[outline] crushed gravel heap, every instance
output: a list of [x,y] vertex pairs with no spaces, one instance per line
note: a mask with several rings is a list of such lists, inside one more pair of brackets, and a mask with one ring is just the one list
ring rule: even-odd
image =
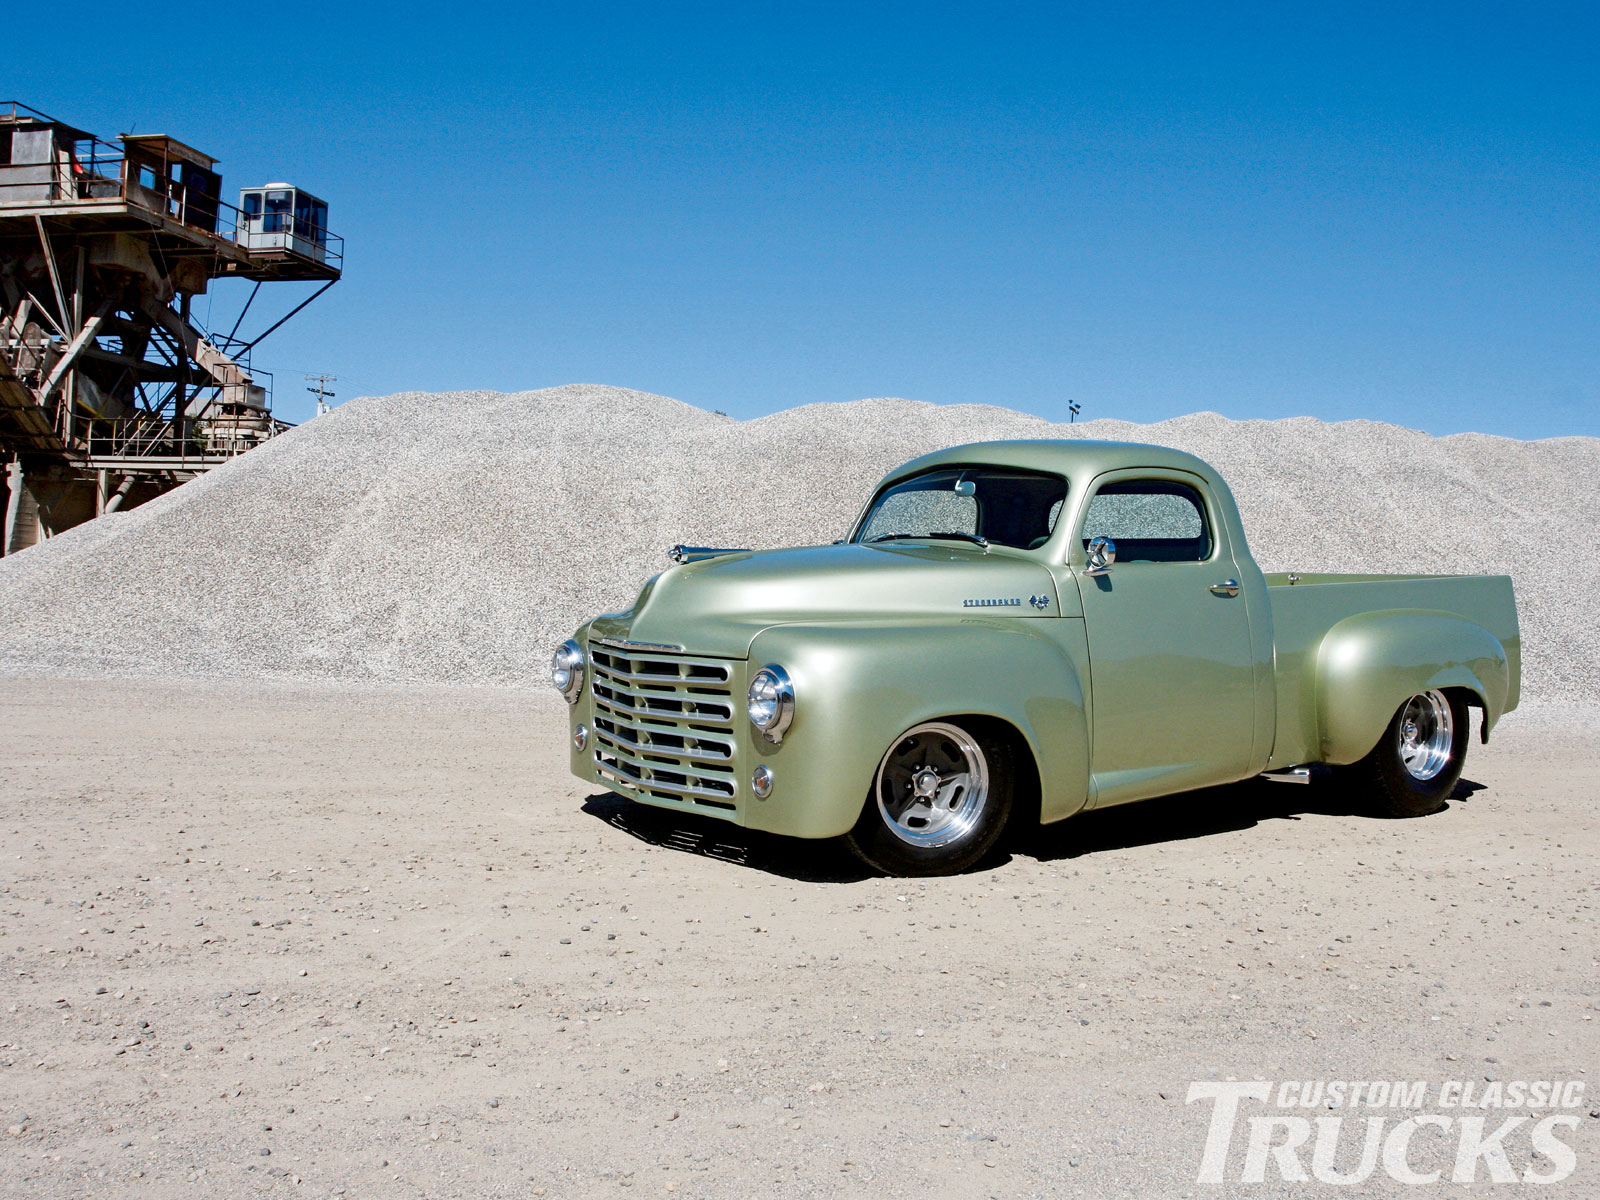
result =
[[1207,412],[1147,426],[1102,419],[1066,427],[1005,409],[880,399],[806,406],[744,423],[658,396],[611,387],[576,385],[518,394],[471,392],[360,398],[143,507],[96,521],[0,562],[0,666],[24,671],[544,685],[550,648],[590,614],[625,605],[673,543],[767,547],[827,542],[842,534],[879,476],[907,458],[951,444],[997,438],[1091,437],[1153,442],[1193,452],[1214,463],[1234,486],[1256,556],[1267,570],[1511,573],[1516,579],[1525,640],[1525,698],[1600,703],[1600,634],[1592,599],[1600,590],[1600,438],[1522,442],[1475,434],[1440,438],[1379,422],[1238,421]]

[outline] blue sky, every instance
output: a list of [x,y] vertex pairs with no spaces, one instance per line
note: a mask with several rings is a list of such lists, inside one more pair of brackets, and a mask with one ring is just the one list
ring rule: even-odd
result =
[[[11,20],[0,91],[99,133],[168,132],[222,159],[225,188],[286,178],[324,197],[348,246],[346,280],[259,347],[283,416],[309,415],[301,372],[337,374],[339,395],[477,388],[516,390],[577,381],[623,384],[748,417],[803,403],[881,395],[1005,405],[1063,420],[1071,398],[1089,415],[1148,421],[1208,408],[1235,417],[1375,418],[1444,433],[1474,429],[1524,438],[1600,433],[1600,9],[1577,5],[905,5],[399,5],[323,6],[279,22],[272,6],[219,9],[175,39],[171,21],[122,7]],[[91,71],[27,52],[44,38],[100,48]],[[228,282],[195,309],[225,332],[247,288]],[[281,284],[256,301],[262,318],[286,311],[307,289]]]

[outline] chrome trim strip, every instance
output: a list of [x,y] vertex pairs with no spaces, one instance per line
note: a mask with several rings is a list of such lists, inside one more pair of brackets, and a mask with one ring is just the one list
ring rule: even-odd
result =
[[[721,679],[681,675],[641,675],[623,671],[597,663],[593,664],[596,672],[635,682],[694,685],[731,684],[733,672],[731,666],[721,663],[679,658],[678,663],[721,670],[725,673]],[[638,662],[669,662],[674,660],[655,659],[629,656]]]
[[[595,695],[596,702],[604,707],[596,709],[596,715],[605,717],[614,723],[629,728],[680,736],[733,740],[734,732],[731,722],[723,722],[714,718],[697,720],[699,724],[728,725],[730,728],[702,729],[686,724],[670,724],[666,716],[661,714],[640,714],[624,705],[607,702],[605,698]],[[689,721],[695,718],[681,718],[674,715],[671,719]],[[626,713],[632,713],[636,719],[630,719]]]
[[593,643],[603,646],[627,650],[636,648],[651,650],[663,650],[677,652],[682,652],[685,648],[681,645],[662,643],[641,642],[615,638],[598,637],[590,639]]
[[737,808],[735,795],[704,789],[644,780],[617,766],[613,766],[600,760],[597,753],[595,761],[597,773],[616,780],[633,790],[647,793],[658,791],[678,796],[688,800],[703,799],[714,801],[731,810]]
[[[719,727],[715,732],[732,732],[733,718],[701,714],[679,714],[637,709],[620,702],[610,700],[596,693],[594,700],[607,714],[616,714],[619,722],[625,724],[643,724],[647,722],[680,722],[681,726],[672,727],[673,732],[688,731],[693,724],[706,724]],[[629,716],[638,720],[628,720]]]
[[[604,741],[627,746],[638,752],[679,759],[684,759],[700,762],[731,764],[734,756],[731,741],[726,746],[726,752],[720,755],[709,754],[700,750],[672,747],[660,747],[635,741],[621,734],[596,727],[592,735]],[[694,736],[675,731],[673,736]]]
[[[713,771],[697,770],[685,763],[678,769],[675,764],[654,762],[614,749],[610,754],[618,763],[625,763],[642,771],[658,771],[683,775],[701,785],[726,782],[731,789],[726,794],[727,798],[733,799],[737,789],[737,783],[731,774],[724,776]],[[656,781],[646,780],[644,786],[653,786]],[[725,794],[712,790],[709,794],[718,795]]]
[[714,712],[678,712],[650,707],[647,703],[641,708],[635,708],[595,694],[597,700],[611,704],[623,710],[666,719],[687,721],[700,720],[715,722],[732,722],[734,715],[734,707],[731,698],[724,700],[711,697],[662,693],[639,692],[608,680],[596,680],[610,691],[644,702],[653,700],[673,703],[692,704],[708,708],[714,707],[726,710],[726,715],[719,716]]

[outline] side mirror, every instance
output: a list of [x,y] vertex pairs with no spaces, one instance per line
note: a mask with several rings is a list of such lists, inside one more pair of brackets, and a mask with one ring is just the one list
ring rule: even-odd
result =
[[1116,546],[1114,541],[1105,537],[1096,537],[1090,541],[1087,548],[1088,560],[1086,575],[1096,577],[1107,574],[1116,560]]

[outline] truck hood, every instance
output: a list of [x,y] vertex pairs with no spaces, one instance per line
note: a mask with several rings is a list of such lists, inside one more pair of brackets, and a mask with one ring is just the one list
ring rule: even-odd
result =
[[597,617],[590,627],[594,636],[683,647],[688,652],[743,659],[757,633],[770,626],[830,619],[974,615],[1028,618],[1060,616],[1060,605],[1052,575],[1035,560],[998,548],[988,551],[947,544],[899,543],[879,545],[851,544],[732,554],[671,568],[648,582],[629,611]]

